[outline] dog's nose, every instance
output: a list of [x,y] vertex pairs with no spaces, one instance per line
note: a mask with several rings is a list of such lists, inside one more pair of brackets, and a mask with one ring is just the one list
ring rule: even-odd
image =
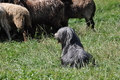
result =
[[56,33],[53,35],[56,36],[58,34]]

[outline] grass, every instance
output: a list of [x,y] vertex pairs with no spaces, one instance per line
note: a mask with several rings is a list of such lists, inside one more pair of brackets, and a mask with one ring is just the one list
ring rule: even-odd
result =
[[18,42],[14,41],[10,42],[6,41],[7,42],[0,42],[0,80],[120,80],[120,52],[120,5],[120,1],[118,0],[95,0],[96,5],[97,9],[96,12],[94,19],[96,24],[95,26],[96,32],[88,31],[87,32],[85,27],[86,25],[84,19],[83,20],[75,19],[70,19],[69,22],[69,27],[70,27],[74,28],[84,46],[85,50],[93,55],[97,61],[99,65],[99,67],[91,68],[93,67],[84,67],[80,69],[78,69],[64,68],[60,66],[60,60],[59,60],[61,53],[61,45],[56,43],[58,42],[53,38],[55,37],[49,37],[45,38],[43,35],[43,38],[38,40],[34,39],[35,40],[30,40],[27,42]]

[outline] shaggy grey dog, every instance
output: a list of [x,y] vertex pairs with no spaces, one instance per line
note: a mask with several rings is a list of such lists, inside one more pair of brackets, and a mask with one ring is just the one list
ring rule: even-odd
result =
[[59,42],[61,43],[62,47],[61,63],[61,65],[65,66],[65,67],[69,65],[70,67],[74,67],[79,68],[87,65],[92,58],[92,55],[85,51],[81,42],[80,41],[80,40],[72,28],[68,27],[62,27],[64,28],[60,28],[54,36],[55,36],[55,37],[58,41]]

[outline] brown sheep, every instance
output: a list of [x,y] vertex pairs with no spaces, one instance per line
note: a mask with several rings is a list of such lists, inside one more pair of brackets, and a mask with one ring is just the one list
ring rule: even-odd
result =
[[11,28],[6,17],[6,12],[3,6],[1,4],[0,7],[0,26],[4,29],[7,34],[9,40],[11,40],[11,37],[10,32]]
[[[54,29],[52,30],[53,34],[55,32],[61,27],[62,27],[61,22],[63,21],[64,15],[64,6],[63,2],[62,2],[59,0],[13,0],[9,1],[12,2],[12,3],[21,5],[27,8],[30,13],[32,20],[32,24],[34,27],[34,29],[37,24],[41,25],[45,25],[50,26]],[[47,26],[48,31],[50,30],[49,26],[48,28]]]
[[[22,33],[24,41],[27,41],[26,35],[27,37],[27,32],[26,32],[30,27],[31,29],[31,21],[29,11],[25,8],[21,6],[13,4],[7,3],[0,3],[0,5],[2,5],[3,6],[7,13],[7,18],[9,22],[10,26],[11,24],[11,28],[14,32],[15,30],[15,28],[16,28]],[[14,25],[17,27],[15,27],[12,26]]]
[[79,19],[84,18],[85,18],[87,24],[87,28],[90,27],[94,30],[92,31],[96,31],[94,29],[94,24],[95,24],[93,20],[93,19],[95,12],[96,8],[95,4],[93,0],[61,0],[65,5],[65,18],[63,19],[65,19],[63,24],[65,25],[63,26],[67,26],[68,24],[68,20],[71,18],[81,18]]
[[[95,32],[94,27],[95,24],[93,19],[96,9],[96,8],[95,4],[93,0],[61,0],[64,4],[65,6],[65,15],[64,19],[62,23],[62,26],[68,26],[68,20],[71,18],[81,18],[79,19],[84,18],[85,18],[87,24],[87,28],[91,27],[93,30],[93,32],[94,30]],[[10,0],[8,1],[6,0],[6,2],[9,2],[21,4],[20,1],[23,2],[21,1],[26,1],[27,4],[32,3],[33,3],[32,6],[35,2],[40,1],[38,0]],[[33,14],[33,18],[35,19],[37,18],[34,18],[34,15],[30,10],[31,14]],[[45,1],[47,0],[39,0],[41,1]],[[55,1],[57,0],[53,0],[51,1]],[[60,1],[58,2],[62,3]],[[28,7],[30,7],[29,5]],[[36,6],[37,8],[37,5]]]

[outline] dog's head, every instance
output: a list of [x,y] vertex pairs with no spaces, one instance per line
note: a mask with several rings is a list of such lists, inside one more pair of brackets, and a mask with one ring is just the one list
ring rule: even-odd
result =
[[64,28],[60,28],[57,32],[58,33],[55,33],[54,37],[55,35],[55,37],[58,41],[60,43],[64,46],[66,45],[73,44],[76,42],[80,43],[81,44],[79,39],[75,33],[75,32],[72,28],[68,27],[62,27]]

